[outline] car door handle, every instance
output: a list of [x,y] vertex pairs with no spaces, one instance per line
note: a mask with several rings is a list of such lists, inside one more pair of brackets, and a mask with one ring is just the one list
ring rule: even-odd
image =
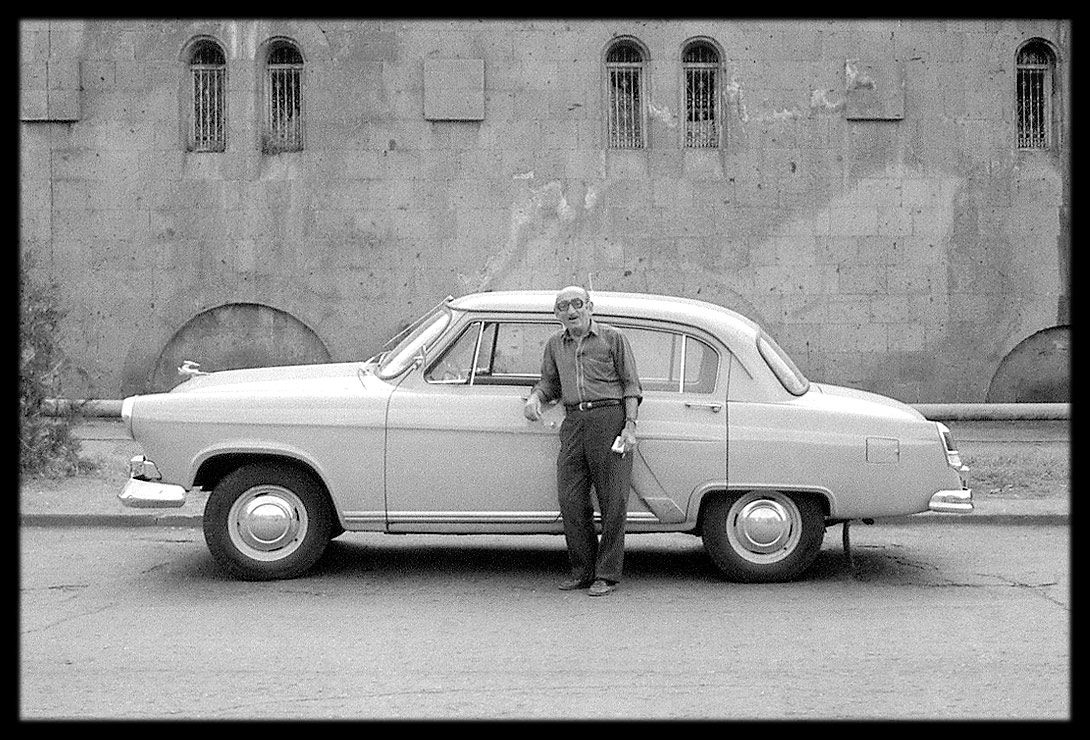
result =
[[[555,420],[542,418],[537,421],[540,421],[543,427],[550,429],[556,429],[559,423]],[[546,404],[543,404],[542,408],[543,412],[552,408],[558,402],[552,401]],[[524,396],[520,396],[523,402],[529,401],[529,395]],[[537,422],[530,422],[531,425]]]
[[[552,400],[542,404],[542,410],[546,411],[551,409],[560,402],[557,400]],[[525,402],[529,400],[529,395],[524,396],[520,396],[521,400]]]
[[542,417],[535,421],[527,419],[527,425],[532,427],[536,424],[540,423],[542,427],[550,429],[557,429],[559,422],[555,420]]
[[722,409],[723,403],[711,403],[689,402],[688,401],[683,404],[688,408],[707,408],[716,413]]

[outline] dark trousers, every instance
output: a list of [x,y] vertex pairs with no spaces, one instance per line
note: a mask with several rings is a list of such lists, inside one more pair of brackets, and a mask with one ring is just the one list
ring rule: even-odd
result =
[[[609,406],[585,411],[569,412],[561,426],[560,435],[561,446],[557,463],[557,479],[558,495],[572,576],[577,579],[590,581],[596,578],[614,582],[620,582],[623,564],[625,526],[631,478],[633,451],[622,457],[611,450],[613,442],[623,429],[625,417],[624,406]],[[602,520],[602,535],[599,543],[594,524],[594,509],[591,493],[592,485],[597,496]]]

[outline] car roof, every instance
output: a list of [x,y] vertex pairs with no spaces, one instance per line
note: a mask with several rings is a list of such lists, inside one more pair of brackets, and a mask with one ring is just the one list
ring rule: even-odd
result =
[[[621,316],[645,319],[657,319],[693,325],[715,333],[722,333],[754,335],[760,331],[757,323],[730,309],[702,300],[645,293],[602,291],[590,291],[594,316],[607,320],[611,317]],[[453,309],[470,312],[523,312],[552,314],[557,290],[513,290],[469,294],[449,301]]]

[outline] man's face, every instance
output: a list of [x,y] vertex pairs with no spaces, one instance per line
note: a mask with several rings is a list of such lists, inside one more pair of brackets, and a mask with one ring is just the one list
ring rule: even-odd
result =
[[592,305],[586,292],[580,288],[566,288],[557,294],[554,305],[554,312],[564,327],[573,333],[580,334],[588,329],[591,319]]

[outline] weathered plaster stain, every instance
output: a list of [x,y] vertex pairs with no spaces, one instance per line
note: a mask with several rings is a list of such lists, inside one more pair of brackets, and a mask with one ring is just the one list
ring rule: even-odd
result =
[[848,89],[878,89],[874,79],[860,70],[858,66],[860,60],[856,59],[847,59],[845,65],[846,85]]
[[649,116],[654,120],[658,120],[671,129],[676,128],[677,124],[677,118],[667,106],[659,107],[649,102],[647,106]]
[[[597,197],[597,192],[590,188],[581,200],[575,200],[575,206],[565,193],[562,182],[554,179],[537,188],[530,185],[516,195],[510,209],[508,236],[505,244],[488,258],[482,269],[474,273],[458,272],[458,279],[467,290],[476,291],[491,290],[517,270],[542,259],[554,258],[560,245],[568,244],[578,229],[582,214],[591,209]],[[532,172],[516,175],[515,179],[530,182],[534,176]],[[582,202],[582,211],[577,207]]]
[[810,99],[810,110],[811,114],[815,114],[828,113],[832,114],[841,112],[846,106],[846,101],[843,99],[838,100],[830,99],[830,94],[836,95],[835,91],[827,89],[816,89],[812,91]]
[[744,92],[742,84],[736,73],[732,75],[728,84],[724,86],[724,93],[728,102],[733,104],[737,112],[738,119],[744,123],[749,121],[748,111],[744,99]]
[[799,108],[791,108],[789,109],[782,109],[778,111],[773,111],[769,118],[774,121],[783,121],[794,120],[805,117],[805,115]]

